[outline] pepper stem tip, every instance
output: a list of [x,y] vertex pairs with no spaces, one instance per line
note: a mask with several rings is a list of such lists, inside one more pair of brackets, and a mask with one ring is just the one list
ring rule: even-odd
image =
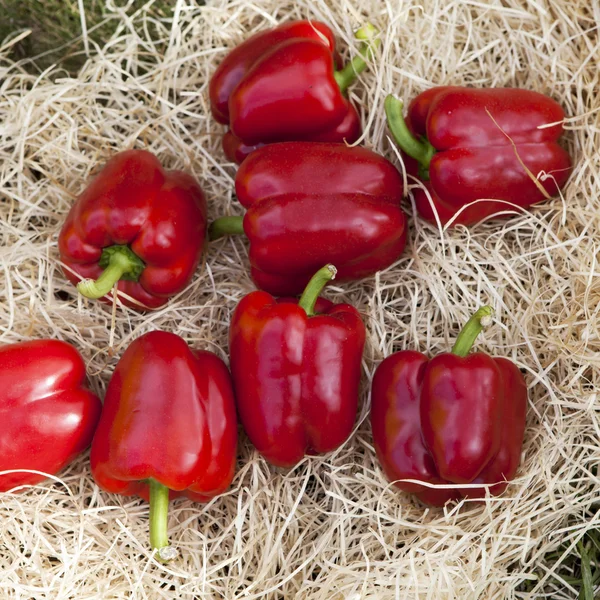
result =
[[384,101],[384,108],[387,116],[389,112],[395,113],[403,110],[404,105],[403,101],[397,98],[392,94],[388,94]]
[[85,297],[91,299],[96,299],[101,298],[106,295],[111,288],[110,287],[106,293],[103,287],[99,288],[96,282],[98,280],[87,278],[81,280],[76,286],[79,293]]
[[480,319],[480,323],[483,328],[486,328],[490,326],[493,322],[493,320],[492,315],[485,315]]
[[143,262],[128,246],[122,245],[115,245],[104,248],[100,257],[99,264],[104,270],[97,279],[84,279],[78,283],[77,288],[80,293],[87,298],[96,299],[101,298],[108,294],[117,282],[121,279],[126,279],[137,281],[145,267]]
[[312,277],[306,287],[298,303],[300,307],[304,309],[306,313],[309,317],[314,315],[315,306],[319,295],[327,283],[335,278],[337,274],[337,270],[335,266],[331,264],[327,264],[316,272]]
[[477,337],[482,330],[492,324],[493,320],[493,310],[491,306],[485,305],[477,310],[471,317],[464,326],[457,337],[454,345],[452,349],[452,353],[458,356],[465,357],[471,349]]
[[377,33],[377,29],[371,23],[367,23],[364,25],[355,32],[355,38],[359,40],[365,40],[370,41],[374,39]]
[[161,562],[169,562],[178,556],[178,551],[169,545],[167,520],[168,516],[169,492],[169,488],[154,479],[148,480],[149,490],[150,513],[149,518],[150,542],[152,549],[156,551],[158,558]]
[[375,37],[377,30],[372,24],[368,23],[355,32],[355,38],[361,41],[361,46],[357,55],[339,71],[334,71],[334,77],[342,93],[344,93],[347,89],[368,66],[366,61],[372,59],[374,54],[374,49],[380,46],[381,40]]
[[177,558],[179,554],[178,550],[171,546],[167,546],[157,549],[157,553],[160,561],[166,563],[171,561]]
[[331,274],[330,280],[334,280],[337,275],[337,269],[334,265],[330,264],[329,264],[324,267],[324,268],[328,269]]

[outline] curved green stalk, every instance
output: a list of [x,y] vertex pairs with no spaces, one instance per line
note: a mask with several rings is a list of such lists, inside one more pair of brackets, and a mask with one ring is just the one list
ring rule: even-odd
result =
[[368,66],[367,60],[371,60],[374,55],[374,51],[382,42],[374,37],[377,31],[373,25],[368,23],[355,33],[356,38],[363,41],[359,50],[359,54],[354,57],[351,62],[347,63],[341,70],[334,72],[334,76],[342,93],[345,93],[347,89]]
[[461,357],[465,357],[470,351],[477,337],[484,327],[488,325],[494,312],[490,306],[483,306],[474,313],[461,330],[452,349],[452,353]]
[[124,279],[137,281],[145,266],[144,262],[127,246],[123,245],[115,245],[103,249],[99,264],[104,270],[100,276],[95,280],[89,279],[85,279],[79,282],[77,286],[78,291],[85,297],[94,299],[101,298],[108,294],[114,286],[120,279]]
[[418,161],[422,171],[421,176],[428,179],[428,170],[431,160],[435,153],[435,149],[426,139],[418,140],[409,130],[402,113],[403,107],[403,103],[392,95],[388,95],[385,100],[384,105],[388,126],[397,145],[408,155]]
[[315,273],[307,285],[299,301],[299,306],[303,308],[309,317],[314,315],[315,305],[320,294],[326,284],[330,281],[334,279],[337,273],[337,269],[332,265],[328,264]]

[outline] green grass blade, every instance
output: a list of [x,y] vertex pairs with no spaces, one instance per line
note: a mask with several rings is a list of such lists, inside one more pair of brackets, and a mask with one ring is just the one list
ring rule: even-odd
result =
[[582,584],[582,588],[579,596],[579,600],[594,600],[594,587],[592,575],[590,558],[584,545],[581,541],[578,544],[581,563]]

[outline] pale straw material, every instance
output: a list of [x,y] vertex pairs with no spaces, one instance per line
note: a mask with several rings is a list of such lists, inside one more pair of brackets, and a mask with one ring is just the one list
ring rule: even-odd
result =
[[[87,454],[53,480],[16,494],[0,494],[0,597],[8,599],[158,598],[207,599],[435,599],[574,598],[576,590],[553,576],[558,567],[543,562],[545,554],[564,546],[569,553],[587,530],[598,526],[600,412],[598,399],[600,270],[597,263],[600,206],[598,2],[587,0],[423,0],[209,1],[207,6],[179,0],[172,21],[151,20],[142,9],[133,15],[113,6],[122,23],[105,47],[96,47],[90,30],[83,41],[91,56],[76,79],[55,67],[37,77],[10,62],[6,45],[0,56],[0,154],[1,268],[0,339],[4,343],[42,337],[60,338],[76,345],[85,357],[94,390],[103,393],[120,353],[140,334],[158,328],[178,333],[191,344],[227,356],[227,326],[236,301],[254,288],[248,275],[247,244],[239,238],[212,243],[191,285],[164,309],[144,315],[125,309],[82,300],[62,274],[57,253],[57,235],[68,209],[91,175],[116,151],[139,146],[155,152],[166,166],[188,170],[197,177],[206,192],[211,216],[242,213],[233,193],[234,166],[226,162],[219,145],[223,129],[208,114],[207,80],[227,51],[253,32],[296,18],[322,19],[333,26],[345,59],[358,51],[352,32],[369,20],[380,30],[382,42],[376,61],[350,90],[366,124],[363,142],[403,167],[386,130],[382,101],[390,91],[406,101],[432,85],[521,86],[547,93],[561,102],[567,114],[565,141],[577,164],[563,196],[510,219],[443,231],[415,217],[409,194],[404,205],[411,218],[407,252],[392,267],[361,283],[332,285],[327,297],[357,305],[368,328],[360,415],[352,438],[332,455],[307,459],[288,473],[269,467],[241,436],[238,472],[230,492],[206,505],[173,501],[169,521],[171,540],[181,557],[167,567],[156,562],[148,550],[147,503],[100,492],[91,479]],[[385,481],[374,454],[368,418],[370,380],[379,361],[394,350],[413,348],[432,353],[449,349],[461,324],[485,302],[495,307],[495,322],[478,340],[478,349],[513,359],[526,373],[530,396],[522,467],[506,493],[481,505],[467,502],[429,510]],[[514,591],[524,580],[532,581],[530,594]]]

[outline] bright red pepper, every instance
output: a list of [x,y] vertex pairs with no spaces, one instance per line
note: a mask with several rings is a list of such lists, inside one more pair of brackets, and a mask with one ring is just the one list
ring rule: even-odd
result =
[[361,279],[391,265],[403,251],[406,240],[406,218],[400,206],[403,188],[401,176],[393,165],[383,157],[364,148],[336,144],[305,142],[288,142],[264,146],[252,153],[239,169],[236,178],[236,192],[240,203],[248,209],[244,217],[225,217],[214,222],[210,228],[211,240],[227,233],[246,233],[250,242],[249,255],[253,280],[259,288],[277,295],[294,295],[300,293],[318,268],[329,261],[337,265],[339,281]]
[[0,471],[15,471],[0,475],[0,492],[19,486],[35,484],[45,479],[44,475],[18,471],[24,469],[55,475],[90,444],[101,410],[101,403],[97,396],[85,387],[86,374],[84,362],[75,348],[66,342],[48,339],[12,344],[0,347],[0,417],[2,424],[0,431]]
[[357,309],[347,304],[335,304],[317,297],[324,284],[335,275],[335,270],[329,265],[316,272],[299,302],[288,299],[276,300],[264,291],[253,292],[241,300],[233,315],[230,328],[230,359],[239,416],[247,434],[260,453],[275,466],[289,467],[295,465],[304,455],[328,452],[340,446],[349,436],[356,418],[362,355],[365,339],[365,329]]
[[486,487],[438,489],[397,480],[409,479],[434,484],[491,484],[489,490],[494,496],[502,493],[516,473],[520,460],[525,425],[527,390],[523,376],[515,364],[504,358],[495,358],[483,353],[467,354],[482,327],[481,320],[491,315],[490,307],[482,307],[470,320],[461,333],[451,353],[441,354],[431,359],[416,351],[400,351],[386,358],[376,370],[372,387],[371,423],[376,452],[387,477],[402,490],[413,493],[423,502],[440,506],[449,500],[464,496],[480,498],[485,496]]
[[59,236],[59,248],[67,278],[77,286],[80,293],[91,298],[104,298],[118,281],[118,290],[133,299],[123,298],[124,304],[139,309],[156,308],[166,303],[170,297],[184,289],[191,279],[199,262],[205,239],[207,219],[205,198],[199,186],[191,176],[181,171],[165,171],[154,154],[141,150],[129,150],[117,154],[110,159],[73,205]]
[[[106,491],[126,495],[138,495],[150,501],[150,536],[152,547],[160,550],[168,547],[167,530],[167,514],[169,497],[184,495],[194,500],[204,501],[225,491],[232,481],[236,461],[237,423],[230,375],[223,361],[210,352],[190,349],[183,339],[173,333],[154,331],[141,336],[131,343],[119,361],[108,386],[102,414],[92,445],[91,456],[92,473],[98,485]],[[169,558],[173,553],[163,551],[158,554],[163,559]]]
[[253,147],[259,147],[266,143],[303,140],[343,142],[354,143],[362,133],[358,114],[345,95],[345,90],[367,66],[364,57],[370,53],[374,28],[369,25],[356,32],[357,38],[365,41],[360,55],[339,72],[334,70],[338,61],[333,34],[327,25],[317,22],[295,21],[254,35],[232,51],[221,64],[211,79],[209,86],[212,113],[218,122],[229,125],[231,130],[223,139],[223,147],[229,159],[240,163]]
[[[571,171],[571,160],[568,153],[557,142],[562,132],[563,110],[557,102],[539,93],[527,90],[506,88],[478,89],[445,86],[430,89],[416,97],[410,104],[406,121],[402,118],[402,103],[388,95],[385,103],[389,126],[395,140],[408,157],[407,170],[423,181],[433,203],[433,208],[423,188],[414,188],[416,207],[425,220],[435,221],[436,211],[443,225],[456,217],[452,224],[473,224],[491,215],[506,216],[515,208],[508,203],[524,208],[557,194],[567,181]],[[543,172],[551,176],[544,180],[535,178]],[[463,209],[468,203],[485,200]]]

